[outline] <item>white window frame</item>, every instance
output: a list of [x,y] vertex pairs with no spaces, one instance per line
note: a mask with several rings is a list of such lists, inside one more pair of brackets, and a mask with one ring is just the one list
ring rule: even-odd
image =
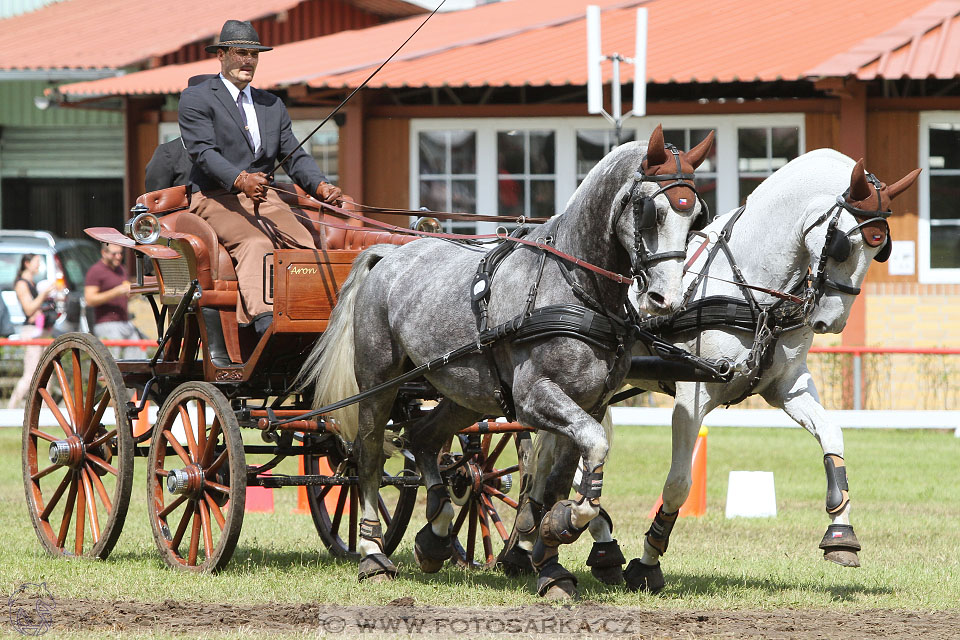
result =
[[[602,117],[575,117],[563,118],[545,117],[541,118],[432,118],[412,119],[410,125],[409,178],[410,208],[419,208],[419,132],[434,130],[470,130],[476,132],[477,148],[477,212],[495,215],[498,211],[496,132],[506,130],[554,130],[556,150],[555,167],[556,172],[555,199],[558,211],[562,211],[577,187],[576,156],[576,131],[581,130],[608,130],[612,128]],[[626,119],[624,129],[636,129],[636,140],[647,140],[656,126],[661,123],[664,129],[714,129],[716,133],[717,216],[739,207],[738,128],[794,127],[798,129],[799,154],[805,153],[805,115],[799,112],[769,114],[737,114],[650,116]],[[492,223],[479,223],[479,233],[491,233],[496,226]]]
[[[930,243],[930,172],[926,170],[921,172],[919,182],[917,250],[918,270],[918,281],[922,284],[953,284],[960,283],[960,268],[931,268],[930,263],[931,256]],[[929,135],[929,125],[939,123],[960,124],[960,111],[929,111],[920,113],[919,124],[919,158],[921,168],[928,169],[930,160]]]

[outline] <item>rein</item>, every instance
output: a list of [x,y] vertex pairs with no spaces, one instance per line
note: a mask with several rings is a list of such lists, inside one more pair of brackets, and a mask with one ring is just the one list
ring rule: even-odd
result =
[[[450,240],[504,240],[531,247],[551,254],[565,261],[590,271],[619,284],[624,285],[632,284],[635,278],[608,270],[566,253],[548,244],[544,238],[535,241],[514,237],[505,233],[475,235],[432,232],[405,228],[382,222],[342,208],[322,202],[315,201],[319,208],[328,210],[338,215],[360,221],[367,225],[391,232]],[[355,231],[362,228],[350,225],[334,223],[323,220],[318,221],[303,215],[294,213],[314,224],[319,224],[333,228],[351,230]],[[520,219],[488,216],[499,221],[509,220],[521,224],[530,219],[518,218]],[[277,191],[293,195],[299,195],[276,187],[270,187]]]

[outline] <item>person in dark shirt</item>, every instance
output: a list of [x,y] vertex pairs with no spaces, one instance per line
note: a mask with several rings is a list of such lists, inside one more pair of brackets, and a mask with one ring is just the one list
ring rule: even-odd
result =
[[[140,338],[140,333],[130,321],[127,308],[131,287],[123,263],[123,249],[118,245],[104,243],[101,248],[101,259],[91,266],[86,275],[84,286],[84,295],[87,306],[94,308],[94,323],[92,330],[94,335],[104,340],[136,340]],[[115,357],[122,357],[126,359],[136,359],[142,357],[142,351],[136,347],[110,348]]]

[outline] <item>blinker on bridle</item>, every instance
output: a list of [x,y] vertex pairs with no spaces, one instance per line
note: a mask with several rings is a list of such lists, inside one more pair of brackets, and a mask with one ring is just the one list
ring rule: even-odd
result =
[[[861,288],[834,281],[826,277],[825,266],[828,258],[841,263],[848,259],[852,250],[849,236],[859,229],[866,244],[875,248],[885,242],[885,246],[873,257],[875,261],[884,262],[889,258],[892,248],[887,218],[891,215],[892,211],[881,209],[882,203],[881,194],[882,184],[874,175],[868,172],[866,176],[867,181],[874,187],[877,198],[877,209],[872,211],[861,209],[852,205],[847,199],[850,193],[849,189],[836,199],[836,205],[809,227],[805,234],[829,217],[830,221],[813,283],[817,299],[823,295],[825,286],[852,295],[859,295]],[[848,211],[859,223],[845,233],[838,228],[840,216],[843,210]],[[871,230],[882,225],[882,232]]]
[[[665,143],[664,147],[672,154],[676,165],[676,172],[671,174],[657,175],[648,175],[642,166],[646,156],[641,160],[640,169],[634,173],[634,184],[623,197],[621,201],[621,209],[614,221],[615,227],[631,202],[634,221],[634,256],[632,271],[640,293],[645,292],[648,285],[647,268],[664,260],[675,259],[685,259],[686,251],[669,251],[654,253],[648,251],[642,236],[644,231],[656,227],[663,222],[654,199],[674,188],[688,188],[693,192],[695,200],[701,203],[701,210],[692,228],[700,229],[705,225],[709,215],[706,204],[699,195],[694,182],[694,173],[683,173],[679,151],[674,144]],[[639,191],[643,182],[669,183],[658,188],[653,194],[648,195]]]

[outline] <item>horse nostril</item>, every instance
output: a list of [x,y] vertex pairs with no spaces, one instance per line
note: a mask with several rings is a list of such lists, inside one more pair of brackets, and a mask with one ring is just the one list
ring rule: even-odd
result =
[[828,328],[826,323],[822,321],[816,321],[813,326],[815,333],[826,333]]
[[656,307],[661,309],[667,307],[666,302],[662,294],[655,292],[648,292],[648,298],[652,304]]

